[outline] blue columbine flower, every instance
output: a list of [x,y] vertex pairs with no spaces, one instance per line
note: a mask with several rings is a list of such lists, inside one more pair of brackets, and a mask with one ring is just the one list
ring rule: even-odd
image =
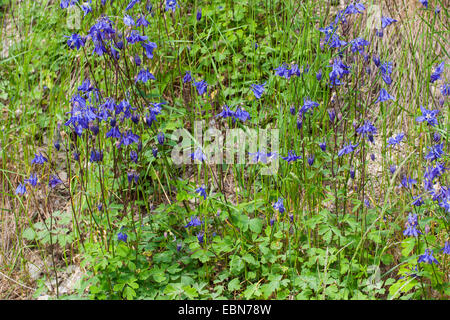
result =
[[197,160],[202,162],[207,160],[206,156],[203,153],[201,148],[199,147],[194,151],[196,152],[191,153],[191,157],[193,160]]
[[62,183],[62,182],[57,176],[53,175],[50,178],[49,182],[49,186],[52,188],[53,188]]
[[129,37],[126,38],[129,43],[132,44],[139,42],[142,42],[147,40],[149,38],[146,36],[141,36],[137,30],[132,30]]
[[90,154],[90,162],[101,162],[103,159],[103,152],[99,150],[92,150]]
[[388,85],[390,85],[392,83],[392,79],[390,75],[391,75],[392,71],[392,62],[387,62],[380,65],[379,68],[383,81]]
[[38,181],[37,176],[37,174],[31,174],[29,179],[27,179],[23,180],[27,183],[28,183],[33,187],[35,187],[36,186]]
[[198,94],[198,95],[202,96],[203,94],[207,93],[207,88],[208,84],[203,80],[196,82],[194,82],[194,86],[196,87]]
[[304,103],[300,110],[299,109],[299,114],[304,114],[310,110],[312,110],[313,111],[315,107],[319,106],[319,103],[313,101],[306,97],[304,99]]
[[420,3],[424,6],[426,7],[424,8],[428,8],[428,0],[419,0]]
[[204,241],[204,231],[200,231],[200,232],[196,234],[197,238],[199,243],[202,244]]
[[132,144],[135,143],[139,142],[140,137],[132,132],[132,130],[130,129],[124,134],[123,135],[118,146],[116,147],[120,148],[123,145],[127,146]]
[[127,234],[123,233],[124,232],[119,232],[118,235],[118,241],[128,242],[127,241],[127,236],[128,238]]
[[19,184],[15,191],[15,194],[18,195],[22,195],[26,193],[27,192],[26,187],[26,183],[23,183]]
[[443,248],[439,251],[443,251],[444,254],[450,255],[450,243],[447,241],[446,241]]
[[398,21],[394,19],[389,17],[382,16],[381,19],[382,25],[382,29],[384,29],[391,24],[396,22]]
[[172,12],[175,12],[176,8],[180,6],[178,5],[176,0],[166,0],[166,4],[165,11],[172,10]]
[[419,195],[417,196],[413,196],[413,200],[415,200],[411,203],[415,206],[422,206],[420,205],[424,204],[424,202],[422,198],[423,197]]
[[47,158],[44,157],[41,153],[40,151],[38,156],[38,154],[35,154],[35,157],[32,159],[31,164],[45,164],[43,163],[47,162]]
[[315,156],[316,155],[310,155],[312,156],[308,157],[307,161],[310,166],[312,166],[314,164]]
[[251,117],[249,113],[245,110],[240,107],[238,107],[234,113],[233,118],[233,122],[234,124],[237,119],[240,120],[242,122],[244,122],[250,119],[251,119]]
[[183,83],[187,83],[192,81],[193,79],[191,74],[190,71],[186,71],[186,73],[184,77],[183,78]]
[[438,260],[437,259],[433,257],[433,251],[430,249],[425,249],[425,253],[419,257],[417,262],[419,263],[423,262],[429,264],[436,263],[434,264],[439,264]]
[[125,9],[127,11],[133,8],[135,4],[139,2],[141,0],[131,0]]
[[148,69],[142,69],[138,74],[136,77],[135,83],[137,83],[139,81],[146,82],[149,80],[156,80],[153,74],[148,71]]
[[428,154],[423,157],[427,160],[434,161],[440,158],[441,158],[444,153],[443,147],[444,145],[444,143],[433,146],[427,148],[430,150]]
[[230,109],[227,105],[223,105],[225,106],[222,106],[222,112],[221,112],[215,116],[218,117],[220,117],[226,119],[224,118],[233,117],[235,116],[235,112],[231,110]]
[[140,175],[134,170],[132,170],[127,173],[127,179],[130,184],[134,181],[136,183],[137,183]]
[[206,200],[207,195],[206,194],[205,185],[201,185],[203,186],[197,188],[195,191],[195,193],[199,194],[201,196]]
[[361,137],[368,137],[369,141],[374,142],[373,139],[373,135],[377,133],[377,130],[369,120],[366,120],[363,126],[360,127],[355,131],[359,134],[363,136]]
[[341,82],[340,81],[345,74],[349,74],[349,67],[344,64],[341,60],[340,58],[335,58],[333,64],[328,67],[332,67],[332,69],[329,75],[331,84],[330,86],[337,86],[341,84]]
[[260,99],[265,90],[264,85],[267,83],[262,83],[264,84],[253,84],[252,83],[251,88],[254,94],[257,99]]
[[321,143],[319,143],[319,145],[320,149],[325,152],[326,152],[326,142],[325,141]]
[[390,165],[389,171],[390,169],[391,174],[394,174],[396,170],[396,166],[394,165]]
[[338,156],[340,157],[344,155],[348,154],[354,151],[359,144],[360,143],[358,143],[354,145],[353,146],[350,142],[349,144],[345,146],[340,150],[339,149]]
[[417,183],[417,180],[412,178],[408,178],[405,176],[404,176],[401,182],[401,185],[406,188],[412,188],[413,185]]
[[303,157],[301,156],[297,156],[295,152],[296,151],[291,150],[289,151],[288,152],[288,156],[284,157],[281,157],[281,158],[289,163],[300,159]]
[[273,207],[276,211],[277,209],[281,215],[283,213],[285,212],[285,208],[283,204],[283,198],[279,197],[277,202],[274,205],[273,203]]
[[137,27],[141,26],[146,27],[150,25],[150,23],[146,20],[145,16],[141,15],[140,16],[136,21],[136,25]]
[[444,96],[450,96],[450,83],[446,83],[441,86],[441,94]]
[[158,143],[161,145],[163,145],[165,140],[165,136],[163,132],[159,132],[157,136]]
[[147,58],[152,59],[153,59],[153,50],[157,48],[157,44],[149,41],[150,42],[141,42],[141,46],[142,46],[147,57]]
[[138,159],[138,155],[136,151],[132,150],[130,152],[130,160],[135,163],[137,163]]
[[81,48],[79,47],[84,47],[85,43],[85,41],[82,37],[75,33],[76,34],[72,34],[69,38],[69,36],[64,36],[70,39],[67,40],[67,44],[71,50],[76,48],[78,50]]
[[388,93],[383,87],[380,91],[379,95],[375,103],[389,101],[387,100],[391,100],[395,101],[395,98]]
[[439,110],[429,110],[425,109],[422,105],[420,107],[422,114],[423,115],[416,118],[416,122],[421,122],[425,121],[429,124],[427,125],[436,126],[438,123],[436,117],[439,112]]
[[289,79],[289,72],[288,65],[285,63],[284,62],[281,66],[274,69],[277,76],[283,77],[287,79]]
[[399,144],[405,136],[405,134],[404,133],[400,133],[395,136],[389,138],[388,140],[388,144],[389,146],[393,146]]
[[440,79],[444,69],[445,63],[443,62],[438,65],[433,73],[430,78],[430,82],[432,83]]
[[200,21],[202,17],[202,10],[200,7],[197,12],[196,17],[197,21]]
[[125,15],[123,19],[124,24],[131,27],[131,26],[135,26],[135,22],[131,16],[129,15]]
[[353,53],[358,52],[361,54],[363,53],[364,49],[364,47],[369,45],[370,43],[370,42],[364,39],[359,37],[351,41],[351,50]]
[[202,225],[202,221],[196,216],[194,215],[190,217],[190,220],[187,225],[184,226],[184,228],[194,227]]
[[158,153],[158,149],[157,148],[153,148],[152,151],[153,156],[156,158]]

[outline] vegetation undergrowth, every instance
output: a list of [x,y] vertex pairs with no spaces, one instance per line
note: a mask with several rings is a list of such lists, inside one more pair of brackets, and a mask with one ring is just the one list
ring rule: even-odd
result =
[[[46,268],[32,297],[48,294],[61,299],[449,299],[449,256],[450,189],[448,185],[449,153],[448,12],[443,1],[418,1],[413,11],[405,9],[409,2],[359,1],[340,6],[329,1],[226,0],[194,1],[97,0],[91,1],[64,0],[42,3],[26,0],[16,4],[2,2],[2,35],[14,37],[7,54],[0,62],[0,102],[2,109],[1,153],[2,233],[0,252],[3,279],[15,285],[15,291],[3,290],[5,298],[21,296],[16,291],[31,289],[35,282],[27,275],[31,253],[38,253]],[[84,275],[71,290],[61,290],[64,270],[76,263]]]

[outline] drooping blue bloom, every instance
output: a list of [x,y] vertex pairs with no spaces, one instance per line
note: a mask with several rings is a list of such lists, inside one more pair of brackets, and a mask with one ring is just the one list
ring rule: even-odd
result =
[[153,59],[153,50],[157,48],[157,44],[149,41],[150,42],[141,42],[141,44],[148,59]]
[[257,99],[260,99],[265,90],[264,85],[267,83],[262,83],[264,84],[252,84],[251,87],[254,94]]
[[196,216],[194,215],[190,217],[190,221],[183,227],[185,228],[194,227],[202,225],[202,221]]
[[375,103],[389,101],[387,100],[391,100],[395,101],[395,98],[388,93],[383,87],[380,91],[379,95]]
[[157,136],[158,143],[161,145],[163,145],[165,140],[165,136],[163,132],[159,132]]
[[144,15],[140,15],[140,16],[136,21],[136,25],[137,27],[141,26],[146,27],[150,25],[150,24],[146,19]]
[[348,154],[354,151],[359,144],[360,143],[358,143],[354,145],[353,146],[350,142],[349,144],[345,146],[340,150],[339,149],[338,156],[340,157],[344,155]]
[[124,232],[119,232],[118,235],[118,241],[128,242],[127,241],[127,236],[128,238],[127,234],[123,233]]
[[404,231],[403,234],[405,236],[416,237],[420,236],[418,235],[423,233],[414,226],[408,225]]
[[321,143],[319,143],[319,147],[320,147],[322,151],[326,152],[326,142],[325,141]]
[[241,120],[239,121],[244,122],[250,119],[251,119],[250,113],[240,107],[239,106],[236,110],[236,111],[233,116],[233,122],[234,124],[236,120]]
[[319,81],[321,81],[322,77],[322,70],[320,69],[316,74],[316,79]]
[[[81,9],[82,9],[84,13],[83,17],[87,15],[88,13],[92,12],[92,9],[89,3],[86,2],[81,5]],[[92,2],[92,0],[89,1]]]
[[319,106],[319,103],[313,101],[306,97],[304,99],[304,103],[300,110],[299,109],[299,114],[304,114],[310,110],[312,110],[313,111],[315,107]]
[[119,129],[115,124],[116,122],[114,118],[112,121],[111,119],[111,129],[106,133],[106,137],[109,138],[114,138],[118,139],[121,138],[121,133]]
[[191,153],[191,156],[192,160],[197,160],[202,162],[207,160],[206,156],[203,153],[201,148],[199,147],[194,151],[196,152]]
[[178,5],[176,0],[166,0],[166,4],[165,11],[172,10],[172,12],[175,12],[176,8],[180,6]]
[[194,82],[194,86],[196,87],[198,94],[198,95],[202,96],[203,94],[207,93],[207,88],[208,84],[203,80],[196,82]]
[[91,151],[90,156],[90,162],[101,162],[103,159],[103,152],[99,150],[95,150],[95,149]]
[[205,185],[201,185],[203,186],[197,188],[195,191],[195,193],[199,194],[200,197],[201,195],[204,199],[205,201],[207,196],[206,194]]
[[335,113],[334,109],[331,109],[327,111],[329,116],[330,122],[332,122],[333,123],[336,117],[336,113]]
[[396,166],[395,165],[391,165],[390,168],[391,175],[392,174],[394,174],[396,170]]
[[26,187],[26,183],[20,183],[16,189],[15,192],[16,195],[22,195],[26,193],[27,192]]
[[434,161],[441,158],[444,153],[443,147],[444,145],[444,143],[440,144],[438,144],[434,146],[428,147],[426,147],[430,150],[429,153],[423,157],[427,160]]
[[310,155],[312,156],[308,157],[307,161],[310,166],[312,166],[314,164],[315,156],[316,155]]
[[366,120],[363,126],[360,127],[355,131],[359,134],[363,136],[361,137],[368,137],[368,138],[373,144],[373,135],[377,133],[377,130],[369,120]]
[[133,8],[135,4],[139,2],[141,0],[131,0],[125,9],[127,11]]
[[145,83],[149,80],[156,80],[153,74],[148,71],[148,69],[141,69],[136,77],[135,83],[139,82],[137,81],[143,81],[141,82]]
[[370,43],[370,42],[362,38],[359,37],[351,41],[351,50],[353,53],[358,52],[361,54],[363,53],[364,49],[364,47],[369,45]]
[[353,166],[352,166],[349,171],[349,172],[351,179],[355,179],[355,176],[356,172]]
[[258,151],[254,153],[249,153],[249,156],[252,157],[250,160],[252,163],[256,163],[260,162],[265,164],[269,162],[274,159],[276,159],[278,155],[275,153],[267,153],[263,151]]
[[202,244],[204,241],[204,231],[200,231],[200,232],[196,234],[197,238],[199,243]]
[[132,144],[135,143],[139,142],[140,137],[132,132],[132,130],[128,130],[122,137],[118,146],[116,147],[120,148],[123,145],[127,146]]
[[362,4],[358,2],[357,3],[353,3],[348,5],[344,10],[344,14],[346,15],[351,14],[362,14],[365,9],[365,6]]
[[450,96],[450,83],[446,83],[441,86],[441,92],[443,96]]
[[158,149],[157,148],[153,148],[152,151],[153,156],[156,158],[158,153]]
[[149,38],[146,36],[141,36],[137,30],[132,30],[129,37],[126,38],[129,43],[132,44],[139,42],[142,42],[147,40]]
[[438,123],[436,117],[439,112],[439,110],[429,110],[425,109],[422,105],[420,107],[422,114],[423,115],[416,118],[416,122],[423,122],[425,121],[429,124],[427,125],[436,126]]
[[222,108],[222,112],[221,112],[215,116],[218,117],[220,117],[226,119],[224,118],[233,117],[235,116],[235,112],[231,110],[230,109],[227,105],[223,105]]
[[290,150],[289,149],[288,154],[286,157],[281,157],[281,158],[289,163],[300,159],[303,157],[301,156],[297,156],[295,152],[296,151]]
[[383,81],[388,85],[390,85],[392,83],[392,79],[390,75],[391,75],[392,71],[392,62],[387,62],[380,65],[379,68]]
[[394,19],[389,17],[383,16],[381,18],[382,25],[382,29],[384,29],[391,24],[396,22],[398,21]]
[[135,163],[137,163],[138,159],[138,155],[136,151],[132,150],[130,152],[130,160]]
[[50,178],[49,182],[49,186],[52,188],[53,188],[62,183],[62,182],[57,176],[53,175]]
[[439,264],[438,260],[437,259],[433,257],[433,251],[430,249],[425,249],[425,253],[419,257],[417,262],[419,263],[423,262],[429,264],[431,264],[436,263],[434,264]]
[[273,207],[276,211],[277,209],[281,215],[283,213],[285,212],[285,208],[283,204],[283,198],[279,197],[277,202],[274,205],[273,203]]
[[78,50],[85,45],[85,41],[84,38],[75,33],[76,34],[72,34],[69,38],[69,36],[64,36],[68,38],[67,43],[70,49],[74,49],[76,48]]
[[424,6],[426,7],[424,8],[428,8],[428,0],[419,0],[420,3]]
[[36,172],[35,174],[31,174],[29,179],[26,179],[23,181],[29,184],[33,187],[35,187],[36,186],[38,181]]
[[130,184],[134,181],[136,183],[138,183],[139,177],[141,175],[134,170],[132,170],[127,173],[127,179]]
[[422,198],[423,197],[419,195],[417,196],[413,196],[413,200],[415,200],[411,203],[415,206],[422,206],[420,205],[424,204],[424,202]]
[[433,73],[430,78],[430,82],[432,83],[440,79],[444,69],[445,63],[443,62],[441,62],[436,68],[434,72]]
[[329,75],[331,83],[331,87],[340,85],[341,83],[340,81],[345,74],[349,74],[349,67],[345,65],[339,57],[335,59],[334,60],[333,64],[328,67],[332,67],[332,69]]
[[406,188],[412,188],[413,185],[417,183],[417,180],[412,178],[408,178],[405,176],[404,176],[401,182],[401,185]]
[[398,144],[402,141],[405,136],[405,134],[404,133],[400,133],[395,136],[389,138],[388,141],[387,140],[389,146],[393,146]]
[[44,157],[40,151],[38,156],[38,154],[35,154],[35,157],[32,159],[31,164],[45,164],[43,163],[47,162],[47,158]]
[[187,83],[192,81],[193,79],[191,74],[190,71],[186,71],[186,73],[184,77],[183,78],[183,83]]
[[197,21],[200,21],[202,17],[202,10],[200,7],[197,12],[196,17]]
[[289,72],[288,65],[285,63],[284,62],[281,66],[274,69],[277,76],[283,77],[287,79],[289,79]]
[[445,254],[450,255],[450,243],[447,241],[446,241],[443,248],[439,251],[441,251]]
[[123,19],[124,24],[131,27],[131,26],[135,26],[135,22],[133,18],[129,15],[125,15]]

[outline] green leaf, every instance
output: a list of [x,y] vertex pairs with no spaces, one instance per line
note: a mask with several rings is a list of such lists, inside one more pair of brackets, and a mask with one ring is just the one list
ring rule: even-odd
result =
[[197,289],[190,286],[183,286],[184,294],[189,298],[187,299],[192,299],[198,297],[198,294]]
[[257,218],[253,218],[252,220],[251,218],[249,222],[250,230],[253,232],[257,234],[261,233],[263,225],[263,221],[261,219]]
[[128,286],[126,287],[125,288],[123,294],[124,297],[129,300],[133,300],[133,299],[136,295],[136,293],[133,288],[132,288]]
[[240,282],[238,278],[235,278],[229,282],[228,285],[228,290],[231,291],[235,291],[240,290],[241,286]]
[[34,240],[35,239],[36,239],[37,234],[32,228],[28,228],[24,230],[23,234],[22,234],[24,238],[30,241]]

